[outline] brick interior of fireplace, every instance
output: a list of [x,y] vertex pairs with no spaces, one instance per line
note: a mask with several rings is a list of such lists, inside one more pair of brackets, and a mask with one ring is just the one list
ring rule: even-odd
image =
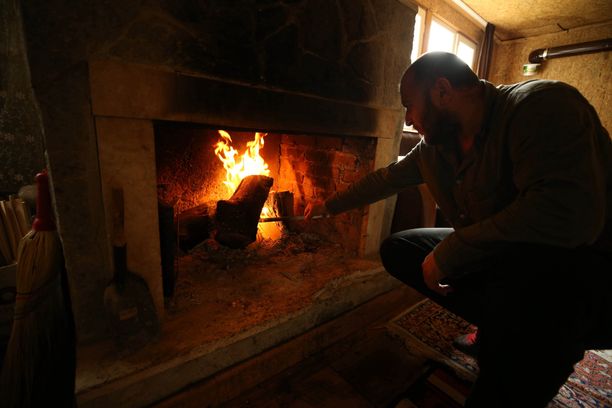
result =
[[[278,223],[261,223],[257,240],[243,249],[231,249],[219,244],[212,235],[189,249],[179,247],[174,260],[175,289],[165,303],[170,318],[192,308],[207,307],[211,317],[208,328],[212,336],[222,337],[234,328],[233,321],[242,326],[258,323],[272,316],[281,316],[295,311],[312,301],[312,295],[327,283],[348,273],[363,252],[363,236],[366,230],[366,209],[358,209],[327,219]],[[258,130],[266,133],[262,156],[268,165],[274,182],[271,191],[291,191],[294,197],[293,214],[301,216],[308,201],[325,198],[363,176],[373,168],[376,138],[281,133]],[[171,205],[176,215],[203,203],[214,205],[217,200],[228,199],[231,195],[222,182],[226,174],[221,162],[214,154],[214,146],[219,137],[217,128],[186,123],[157,122],[155,127],[156,161],[159,201]],[[234,148],[243,153],[247,141],[252,140],[256,130],[234,130],[225,128],[232,138]],[[225,323],[211,325],[212,321]]]

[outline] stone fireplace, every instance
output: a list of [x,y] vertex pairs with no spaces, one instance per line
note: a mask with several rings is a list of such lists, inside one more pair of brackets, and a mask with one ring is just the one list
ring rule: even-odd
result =
[[[400,77],[409,61],[415,6],[399,0],[324,0],[171,1],[81,3],[72,6],[60,1],[22,5],[33,87],[41,110],[59,227],[63,242],[80,347],[77,386],[80,406],[143,406],[324,322],[396,286],[397,282],[386,275],[376,257],[380,241],[389,233],[394,201],[387,200],[328,219],[296,222],[289,226],[290,239],[260,240],[241,250],[228,249],[206,240],[189,251],[176,252],[176,289],[172,296],[164,296],[158,215],[160,200],[171,204],[176,215],[209,199],[220,199],[205,188],[218,182],[215,167],[210,161],[210,148],[220,128],[243,140],[256,131],[268,133],[263,154],[272,171],[276,189],[293,192],[295,214],[300,215],[309,199],[323,198],[397,158],[403,115],[397,92]],[[128,267],[146,280],[162,324],[161,337],[133,356],[110,346],[102,294],[112,275],[110,196],[114,185],[124,188]],[[191,158],[192,162],[178,161],[171,155]]]

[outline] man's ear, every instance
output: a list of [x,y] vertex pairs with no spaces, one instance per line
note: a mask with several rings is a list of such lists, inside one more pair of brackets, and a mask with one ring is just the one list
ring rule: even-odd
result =
[[433,104],[435,100],[435,102],[438,107],[444,107],[448,105],[452,98],[453,94],[453,86],[447,78],[441,77],[436,79],[432,88],[431,89],[431,99]]

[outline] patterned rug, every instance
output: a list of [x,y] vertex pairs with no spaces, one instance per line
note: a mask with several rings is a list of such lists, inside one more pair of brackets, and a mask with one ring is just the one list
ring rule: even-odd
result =
[[[452,340],[459,335],[474,331],[475,327],[432,301],[425,299],[393,319],[388,326],[391,331],[404,339],[407,347],[414,350],[418,353],[447,366],[453,370],[458,377],[465,380],[474,381],[478,373],[478,368],[476,360],[456,350],[452,345]],[[612,408],[612,352],[608,350],[592,351],[585,352],[585,358],[574,367],[574,371],[553,401],[549,404],[548,408]]]

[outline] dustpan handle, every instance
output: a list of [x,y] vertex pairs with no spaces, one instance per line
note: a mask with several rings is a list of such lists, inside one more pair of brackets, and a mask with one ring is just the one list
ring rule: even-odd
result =
[[37,185],[36,208],[36,215],[31,228],[35,231],[51,231],[56,229],[55,224],[53,220],[51,199],[49,185],[49,178],[46,169],[36,175],[35,179]]

